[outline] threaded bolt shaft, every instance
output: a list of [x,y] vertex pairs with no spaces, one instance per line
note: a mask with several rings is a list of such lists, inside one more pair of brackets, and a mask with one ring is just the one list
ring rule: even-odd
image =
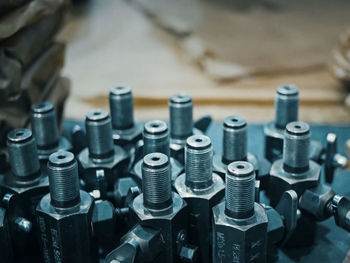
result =
[[61,208],[67,208],[75,206],[80,203],[80,191],[78,173],[78,166],[73,154],[69,152],[61,150],[54,153],[49,156],[48,166],[49,180],[51,203],[54,207]]
[[230,116],[225,118],[223,126],[223,161],[227,164],[234,161],[241,161],[246,160],[247,156],[247,130],[246,126],[247,126],[246,120],[242,117],[238,116]]
[[56,112],[52,103],[46,101],[41,103],[32,105],[31,112],[32,110],[31,117],[31,123],[33,134],[36,139],[36,142],[39,149],[48,149],[53,148],[57,146],[59,142],[59,133],[57,123],[57,119]]
[[254,213],[255,187],[255,174],[253,165],[248,162],[242,161],[238,161],[229,164],[227,168],[226,177],[225,205],[225,211],[226,215],[236,219],[242,219],[251,217]]
[[175,139],[184,140],[191,136],[193,131],[193,103],[191,97],[185,94],[177,94],[172,96],[168,104],[169,105],[170,121],[170,137]]
[[297,86],[293,85],[284,85],[278,87],[276,92],[275,99],[275,126],[281,129],[285,129],[286,125],[291,122],[299,120],[298,119],[299,97],[299,92]]
[[37,148],[36,142],[34,137],[32,136],[32,132],[28,129],[16,129],[9,132],[7,140],[7,145],[12,173],[15,175],[18,181],[30,181],[40,176],[40,165],[38,157]]
[[171,179],[169,160],[165,154],[159,153],[150,153],[145,156],[143,160],[142,169],[142,180],[143,198],[144,206],[149,209],[158,210],[168,207],[172,204]]
[[186,185],[192,189],[203,189],[209,187],[212,183],[212,167],[213,153],[211,141],[209,137],[202,135],[193,135],[187,139],[185,149],[185,163]]
[[150,153],[157,152],[163,153],[169,157],[170,156],[169,137],[169,133],[167,125],[164,121],[156,120],[152,121],[149,121],[144,125],[143,138],[144,143],[143,148],[143,155],[145,156]]
[[87,140],[89,152],[90,157],[99,159],[100,158],[104,158],[112,156],[114,152],[113,144],[112,131],[111,119],[109,114],[106,110],[98,109],[87,114],[86,117],[85,123],[87,135]]
[[121,86],[117,86],[112,88],[109,94],[109,98],[110,110],[112,119],[112,123],[113,129],[122,130],[128,129],[134,127],[133,99],[132,90],[128,87]]
[[284,135],[283,157],[284,169],[289,172],[298,173],[306,172],[309,168],[309,159],[310,137],[310,129],[308,124],[303,122],[291,122],[286,126],[285,137]]

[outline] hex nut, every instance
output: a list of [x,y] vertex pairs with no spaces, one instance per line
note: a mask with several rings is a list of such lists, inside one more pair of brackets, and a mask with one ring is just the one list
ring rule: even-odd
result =
[[132,177],[125,177],[124,178],[120,178],[115,182],[114,189],[114,197],[115,203],[117,206],[118,207],[124,207],[126,199],[128,195],[129,189],[132,187],[137,186],[137,184]]
[[182,230],[187,227],[187,204],[177,193],[173,193],[173,205],[166,209],[158,211],[146,209],[143,204],[143,194],[141,194],[135,198],[133,202],[130,204],[130,208],[134,216],[142,226],[149,227],[160,230],[162,236],[165,241],[165,247],[161,253],[159,260],[159,262],[175,262],[178,257],[178,252],[175,248],[175,244],[178,236],[178,233]]
[[309,166],[309,170],[303,173],[295,174],[287,172],[283,169],[283,160],[281,159],[274,162],[271,168],[270,174],[268,194],[271,200],[272,206],[275,206],[278,202],[283,193],[288,190],[294,190],[299,197],[303,194],[305,190],[317,186],[319,182],[321,169],[319,165],[313,161],[310,161]]
[[99,160],[95,161],[89,157],[89,152],[86,147],[77,157],[79,165],[79,173],[81,178],[85,181],[86,185],[85,191],[93,191],[97,184],[96,175],[96,171],[100,169],[104,170],[108,186],[111,188],[113,187],[116,180],[126,174],[129,158],[128,154],[119,146],[114,146],[114,154],[111,158],[104,160]]
[[258,262],[266,262],[267,240],[267,230],[268,218],[263,207],[255,202],[255,212],[253,216],[245,220],[235,220],[229,217],[225,213],[225,202],[223,202],[213,208],[213,258],[215,262],[241,262],[249,262],[253,261]]
[[335,193],[332,188],[323,184],[321,184],[316,187],[309,189],[305,190],[305,191],[302,195],[299,200],[299,208],[305,212],[314,216],[318,220],[324,220],[330,217],[331,215],[327,210],[327,206],[332,200],[335,195]]
[[142,139],[143,124],[141,123],[135,123],[133,127],[129,129],[123,130],[119,130],[113,129],[113,139],[115,144],[117,145],[124,146],[130,144],[136,144],[137,141]]

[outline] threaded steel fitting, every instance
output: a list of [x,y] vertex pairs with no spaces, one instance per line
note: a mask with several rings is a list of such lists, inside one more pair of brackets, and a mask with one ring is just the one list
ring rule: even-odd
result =
[[251,217],[254,213],[255,187],[255,174],[253,165],[248,162],[242,161],[238,161],[229,164],[227,168],[226,179],[225,204],[225,212],[227,216],[237,219],[242,219]]
[[276,92],[275,101],[275,126],[281,129],[285,129],[286,125],[291,122],[299,120],[298,119],[299,97],[299,92],[297,86],[293,85],[284,85],[278,87]]
[[37,148],[36,142],[34,137],[32,136],[32,132],[28,129],[16,129],[9,132],[7,140],[7,146],[9,154],[11,169],[12,172],[15,176],[17,181],[30,181],[39,177],[40,175],[40,165],[38,157]]
[[112,119],[112,123],[113,129],[122,130],[128,129],[134,127],[133,104],[133,97],[130,87],[118,86],[112,88],[109,94],[109,98],[110,110]]
[[86,117],[85,123],[87,135],[87,141],[89,152],[90,157],[98,159],[109,157],[113,155],[114,151],[114,147],[112,135],[112,130],[111,119],[107,111],[101,109],[97,109],[87,114]]
[[298,173],[302,173],[308,171],[309,167],[310,130],[309,124],[302,122],[292,122],[287,125],[284,138],[283,157],[283,167],[287,172]]
[[170,115],[169,119],[170,123],[170,137],[175,139],[184,140],[191,136],[193,132],[193,103],[191,97],[185,94],[177,94],[172,96],[168,104],[169,106],[169,111]]
[[247,126],[246,120],[242,117],[238,116],[230,116],[225,118],[223,126],[223,162],[227,164],[231,162],[236,161],[246,160],[247,156],[247,130],[246,126]]
[[202,135],[193,135],[187,139],[185,149],[185,165],[186,185],[192,189],[201,189],[209,187],[212,183],[212,169],[213,151],[211,141],[209,137]]
[[169,137],[169,133],[167,125],[164,121],[156,120],[152,121],[150,121],[146,123],[145,123],[144,127],[143,136],[144,145],[143,146],[143,155],[145,156],[150,153],[157,152],[163,153],[169,157],[170,156]]
[[145,207],[150,209],[159,210],[168,207],[172,204],[171,179],[169,159],[165,154],[159,153],[150,153],[144,157],[142,167],[142,176],[143,202]]
[[57,122],[56,112],[52,103],[48,102],[43,102],[41,103],[32,105],[31,123],[33,134],[36,139],[36,142],[39,149],[48,149],[53,148],[57,146],[59,142],[59,133],[58,129]]
[[78,173],[78,166],[73,154],[69,152],[61,150],[52,154],[49,156],[48,167],[49,180],[51,201],[52,206],[59,208],[67,208],[75,206],[80,203],[80,191]]

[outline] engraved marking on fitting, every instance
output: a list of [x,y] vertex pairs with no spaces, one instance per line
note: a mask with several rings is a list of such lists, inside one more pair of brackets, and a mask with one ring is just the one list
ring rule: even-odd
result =
[[233,244],[232,247],[232,262],[235,263],[239,263],[240,261],[240,245],[238,244]]
[[50,230],[51,234],[51,238],[52,244],[53,249],[54,259],[56,263],[60,263],[62,262],[60,250],[59,243],[58,231],[56,229],[52,229]]
[[41,240],[42,244],[42,251],[45,263],[49,263],[50,261],[48,249],[48,241],[46,231],[46,227],[44,218],[40,216],[38,216],[38,220],[40,231]]
[[217,255],[219,258],[221,263],[222,261],[223,263],[223,259],[225,256],[225,248],[224,250],[225,244],[225,238],[224,233],[218,232],[217,231],[217,236],[216,241],[218,249],[217,250]]

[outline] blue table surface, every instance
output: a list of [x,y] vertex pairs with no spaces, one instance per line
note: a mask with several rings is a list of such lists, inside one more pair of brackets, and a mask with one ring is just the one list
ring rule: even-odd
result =
[[[283,250],[279,250],[279,258],[278,262],[343,262],[350,249],[350,233],[337,227],[334,222],[334,218],[331,218],[317,224],[316,240],[315,244],[311,247]],[[350,125],[311,125],[312,139],[322,141],[325,145],[325,140],[327,133],[331,132],[336,134],[338,138],[338,150],[345,155],[345,142],[350,136]],[[248,150],[252,153],[258,156],[263,156],[264,148],[263,125],[258,124],[248,125]],[[344,195],[350,198],[350,171],[338,171],[332,184],[332,187],[337,194]],[[222,146],[222,123],[213,123],[210,127],[207,134],[211,138],[215,152],[221,152]],[[64,135],[69,137],[69,131],[73,125],[78,123],[83,126],[83,122],[79,121],[67,120],[64,124]],[[261,201],[264,202],[264,196]]]

